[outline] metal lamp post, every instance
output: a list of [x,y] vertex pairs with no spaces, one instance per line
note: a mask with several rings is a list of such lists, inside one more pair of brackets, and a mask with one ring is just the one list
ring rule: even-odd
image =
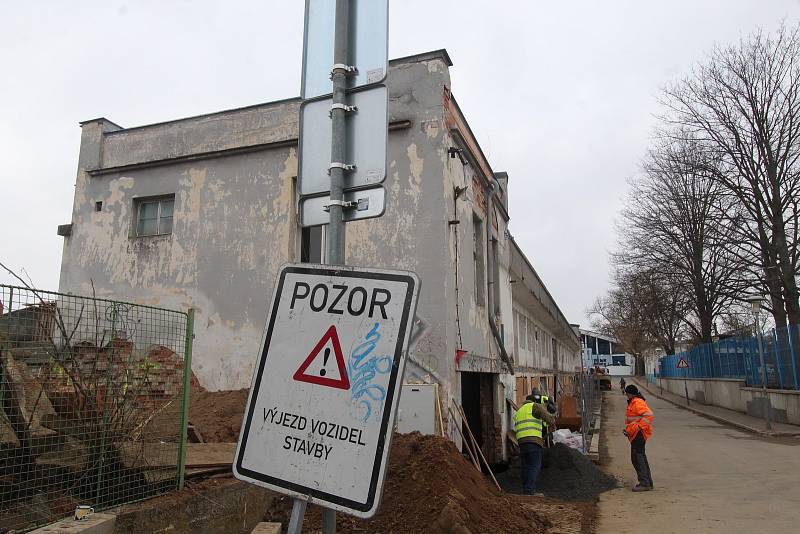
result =
[[759,318],[761,306],[764,297],[760,294],[752,294],[746,297],[746,301],[751,304],[754,322],[754,330],[761,369],[762,381],[762,392],[765,404],[765,411],[766,431],[772,430],[771,419],[771,405],[767,391],[767,372],[762,347],[762,338]]

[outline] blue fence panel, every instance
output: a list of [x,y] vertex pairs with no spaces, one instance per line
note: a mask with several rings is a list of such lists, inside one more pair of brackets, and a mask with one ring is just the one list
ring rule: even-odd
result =
[[797,329],[790,331],[790,334],[795,334],[788,337],[789,347],[788,353],[791,359],[792,382],[795,389],[800,389],[800,384],[798,380],[797,360],[794,349],[797,344],[796,342],[800,337],[800,325]]
[[[781,389],[784,387],[784,370],[783,368],[785,360],[788,364],[788,358],[782,358],[783,354],[781,346],[781,338],[785,338],[788,337],[788,330],[779,334],[774,328],[772,331],[773,363],[775,371],[777,375],[778,384]],[[784,345],[788,345],[788,342],[784,342]]]
[[[763,333],[759,344],[755,337],[737,337],[720,340],[716,342],[697,345],[681,353],[662,357],[659,362],[660,375],[667,378],[726,378],[744,380],[748,386],[761,386],[763,373],[766,374],[768,387],[800,389],[797,349],[800,345],[800,326],[790,328],[783,328]],[[689,365],[689,369],[680,369],[676,366],[682,357]],[[763,370],[761,363],[762,357],[764,362]]]

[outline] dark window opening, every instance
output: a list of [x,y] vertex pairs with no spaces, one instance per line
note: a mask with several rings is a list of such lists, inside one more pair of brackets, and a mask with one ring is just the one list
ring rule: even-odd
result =
[[484,274],[485,270],[483,228],[482,220],[473,214],[473,229],[474,235],[473,246],[474,274],[475,289],[475,298],[478,305],[484,305],[485,293],[485,283]]
[[100,212],[102,209],[103,202],[101,201],[96,201],[95,204],[95,210],[96,212]]
[[313,263],[320,264],[324,262],[324,226],[316,226],[314,227],[307,227],[302,229],[301,240],[301,257],[300,261],[303,263]]

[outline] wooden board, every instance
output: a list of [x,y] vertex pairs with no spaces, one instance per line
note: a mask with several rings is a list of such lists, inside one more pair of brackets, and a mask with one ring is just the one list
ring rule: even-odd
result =
[[[118,447],[123,463],[127,467],[152,468],[177,466],[177,443],[129,443]],[[186,468],[198,468],[223,466],[232,464],[237,443],[188,443],[186,450]]]

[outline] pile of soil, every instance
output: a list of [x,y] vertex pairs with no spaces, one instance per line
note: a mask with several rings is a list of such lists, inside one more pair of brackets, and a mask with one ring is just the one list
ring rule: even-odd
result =
[[249,389],[233,390],[210,392],[199,386],[193,386],[190,395],[189,421],[200,433],[204,441],[210,443],[228,443],[237,442]]
[[[422,435],[416,432],[409,434],[395,434],[393,439],[386,482],[381,505],[376,516],[368,520],[362,520],[343,514],[337,514],[337,530],[343,532],[374,532],[398,534],[427,532],[464,534],[490,532],[548,532],[552,524],[544,516],[522,502],[501,492],[458,452],[452,443],[438,436]],[[276,500],[265,516],[265,521],[278,521],[287,527],[292,505],[291,498],[284,497]],[[303,532],[320,532],[321,519],[318,507],[308,507],[304,523]]]
[[[541,492],[546,496],[569,501],[592,501],[601,493],[618,487],[616,479],[603,471],[580,452],[559,443],[549,448],[544,449],[542,470],[537,485],[536,491]],[[522,485],[518,457],[508,470],[498,475],[498,480],[504,489],[511,493],[522,493]]]

